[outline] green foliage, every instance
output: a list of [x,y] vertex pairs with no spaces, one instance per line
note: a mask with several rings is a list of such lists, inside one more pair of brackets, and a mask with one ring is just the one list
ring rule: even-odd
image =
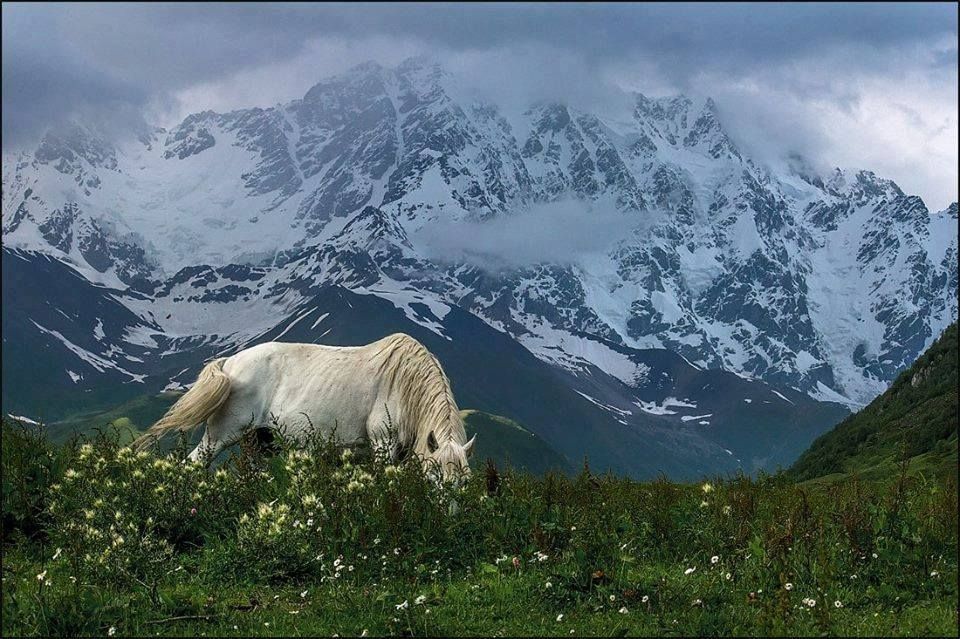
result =
[[862,410],[847,418],[834,429],[817,439],[790,470],[791,475],[802,481],[833,474],[857,473],[871,479],[895,476],[900,462],[907,460],[912,473],[956,474],[958,457],[958,330],[955,322],[942,335],[912,366],[898,377],[887,391]]
[[48,442],[40,429],[3,424],[4,635],[49,634],[188,635],[286,634],[525,635],[681,635],[946,634],[956,632],[958,495],[955,476],[930,480],[901,473],[889,484],[849,481],[830,488],[796,485],[784,475],[723,479],[695,485],[658,481],[640,483],[583,469],[575,475],[549,472],[541,476],[479,464],[464,486],[439,486],[425,478],[416,459],[394,464],[363,448],[344,450],[320,438],[296,449],[279,439],[269,453],[251,437],[216,469],[185,462],[186,441],[165,457],[135,452],[118,444],[119,432],[109,431],[57,445]]

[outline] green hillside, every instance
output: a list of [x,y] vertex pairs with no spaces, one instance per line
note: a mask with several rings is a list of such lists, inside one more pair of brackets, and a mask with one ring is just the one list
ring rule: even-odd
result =
[[537,474],[550,470],[568,472],[572,470],[572,465],[568,459],[554,450],[541,438],[510,419],[504,417],[473,410],[463,410],[461,414],[465,422],[468,438],[477,434],[476,448],[471,465],[476,469],[480,469],[488,458],[493,459],[499,469],[507,465]]
[[48,435],[53,441],[62,442],[75,433],[90,434],[96,429],[113,425],[122,431],[130,431],[131,435],[135,436],[147,428],[164,414],[169,407],[180,397],[179,393],[164,392],[156,395],[150,394],[135,397],[111,409],[104,411],[86,411],[74,414],[64,419],[46,424]]
[[856,473],[865,478],[880,479],[894,475],[902,462],[906,461],[910,473],[956,473],[958,460],[958,347],[957,326],[955,322],[912,366],[898,377],[887,391],[862,410],[847,418],[833,430],[818,438],[789,471],[799,481],[819,478],[826,481],[847,474]]

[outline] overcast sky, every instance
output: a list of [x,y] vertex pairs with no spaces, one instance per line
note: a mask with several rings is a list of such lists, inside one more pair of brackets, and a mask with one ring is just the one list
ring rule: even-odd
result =
[[298,97],[322,78],[371,59],[390,66],[419,53],[434,55],[453,71],[504,103],[547,97],[589,107],[591,102],[614,100],[621,88],[659,96],[680,92],[714,98],[733,137],[762,160],[774,163],[791,150],[805,154],[819,167],[869,168],[894,180],[938,210],[958,198],[957,4],[636,4],[288,4],[21,4],[6,1],[2,6],[2,128],[4,149],[31,144],[49,125],[76,116],[109,124],[146,120],[168,126],[193,111],[270,105]]

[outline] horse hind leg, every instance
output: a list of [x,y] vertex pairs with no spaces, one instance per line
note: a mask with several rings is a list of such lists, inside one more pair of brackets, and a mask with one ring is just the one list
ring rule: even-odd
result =
[[244,429],[228,416],[217,415],[208,419],[201,441],[188,456],[188,460],[193,462],[202,461],[205,465],[209,465],[217,455],[241,436]]

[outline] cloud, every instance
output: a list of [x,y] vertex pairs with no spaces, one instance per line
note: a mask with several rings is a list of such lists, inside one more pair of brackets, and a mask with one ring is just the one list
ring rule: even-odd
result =
[[586,107],[616,104],[618,87],[659,95],[676,92],[713,96],[737,137],[771,156],[777,143],[799,148],[816,163],[870,167],[886,173],[936,204],[956,197],[957,7],[953,4],[671,4],[350,4],[250,3],[52,4],[3,3],[3,148],[32,143],[47,127],[80,114],[103,121],[130,121],[136,113],[167,126],[193,110],[267,106],[297,97],[322,78],[369,59],[391,66],[416,53],[432,53],[464,79],[465,88],[512,108],[529,99],[561,99]]
[[411,238],[417,249],[427,258],[446,263],[468,263],[490,271],[535,265],[539,263],[576,264],[594,254],[605,253],[619,241],[635,234],[648,232],[662,216],[652,212],[623,212],[594,203],[571,199],[535,205],[507,216],[499,216],[480,221],[461,222],[439,221],[426,226]]

